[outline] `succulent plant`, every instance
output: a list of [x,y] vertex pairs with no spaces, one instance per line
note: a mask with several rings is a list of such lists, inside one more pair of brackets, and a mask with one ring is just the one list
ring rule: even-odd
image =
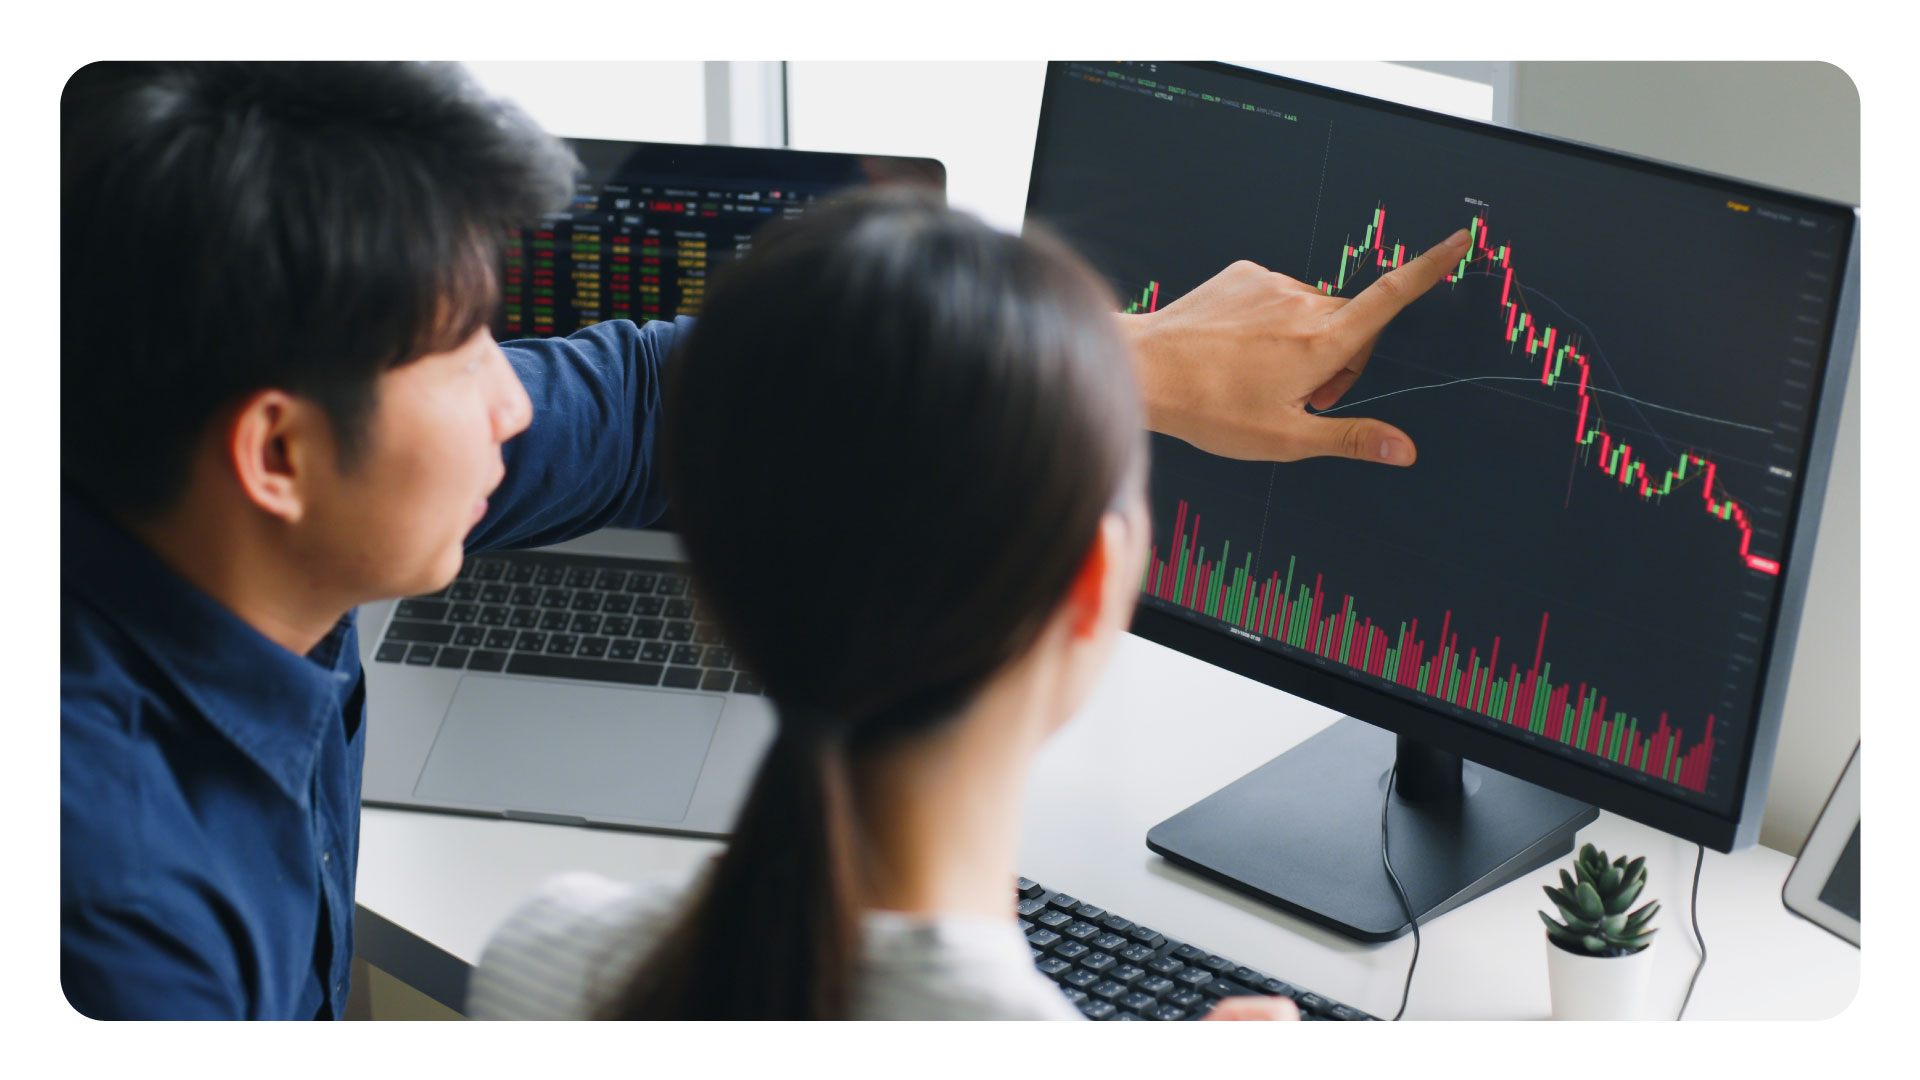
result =
[[1647,925],[1660,906],[1655,900],[1628,914],[1628,909],[1641,893],[1646,881],[1645,857],[1627,860],[1624,856],[1609,863],[1606,853],[1587,842],[1574,860],[1576,876],[1560,869],[1561,888],[1543,887],[1565,922],[1556,921],[1543,910],[1540,914],[1551,941],[1570,952],[1597,957],[1617,957],[1639,952],[1650,944],[1655,931]]

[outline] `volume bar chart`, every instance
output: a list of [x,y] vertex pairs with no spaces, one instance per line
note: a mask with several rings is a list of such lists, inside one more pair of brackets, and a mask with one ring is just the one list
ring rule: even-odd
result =
[[1317,572],[1310,582],[1291,556],[1284,575],[1271,571],[1263,582],[1256,576],[1251,552],[1235,565],[1230,542],[1213,558],[1199,542],[1200,519],[1183,499],[1178,504],[1171,543],[1165,554],[1156,544],[1141,584],[1145,594],[1375,677],[1695,792],[1704,792],[1713,754],[1714,716],[1707,714],[1701,736],[1693,741],[1663,713],[1652,727],[1623,710],[1611,710],[1602,689],[1566,678],[1556,682],[1545,654],[1550,614],[1543,612],[1529,663],[1523,668],[1509,648],[1507,668],[1501,669],[1502,638],[1494,636],[1483,654],[1479,646],[1465,648],[1447,610],[1436,636],[1422,636],[1418,620],[1378,620],[1358,609],[1351,595],[1337,594]]

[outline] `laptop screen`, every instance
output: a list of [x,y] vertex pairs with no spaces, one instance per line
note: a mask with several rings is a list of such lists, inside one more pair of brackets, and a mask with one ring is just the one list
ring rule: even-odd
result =
[[583,166],[570,208],[516,232],[506,244],[497,339],[562,336],[603,320],[623,318],[641,321],[698,313],[710,274],[749,249],[752,235],[767,222],[804,213],[814,202],[844,188],[906,182],[944,191],[945,167],[931,159],[754,148],[568,139]]

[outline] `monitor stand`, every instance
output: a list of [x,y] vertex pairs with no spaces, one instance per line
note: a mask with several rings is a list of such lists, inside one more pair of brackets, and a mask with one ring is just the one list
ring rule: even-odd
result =
[[1381,810],[1390,768],[1399,767],[1389,818],[1391,863],[1421,924],[1572,851],[1575,831],[1598,818],[1594,807],[1348,717],[1148,831],[1147,846],[1173,862],[1363,942],[1388,940],[1412,929],[1381,863]]

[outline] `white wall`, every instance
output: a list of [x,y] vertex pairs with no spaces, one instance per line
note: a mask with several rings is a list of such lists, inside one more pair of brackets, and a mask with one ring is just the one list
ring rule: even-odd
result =
[[[1860,100],[1850,77],[1825,63],[1572,63],[1522,62],[1512,66],[1512,121],[1515,127],[1561,136],[1851,203],[1860,199]],[[1760,840],[1766,846],[1796,854],[1860,735],[1860,474],[1860,355],[1856,348],[1804,609]]]
[[705,141],[706,122],[703,65],[698,62],[556,62],[511,61],[505,62],[469,62],[465,65],[484,87],[515,100],[546,130],[562,136],[668,142],[697,143]]

